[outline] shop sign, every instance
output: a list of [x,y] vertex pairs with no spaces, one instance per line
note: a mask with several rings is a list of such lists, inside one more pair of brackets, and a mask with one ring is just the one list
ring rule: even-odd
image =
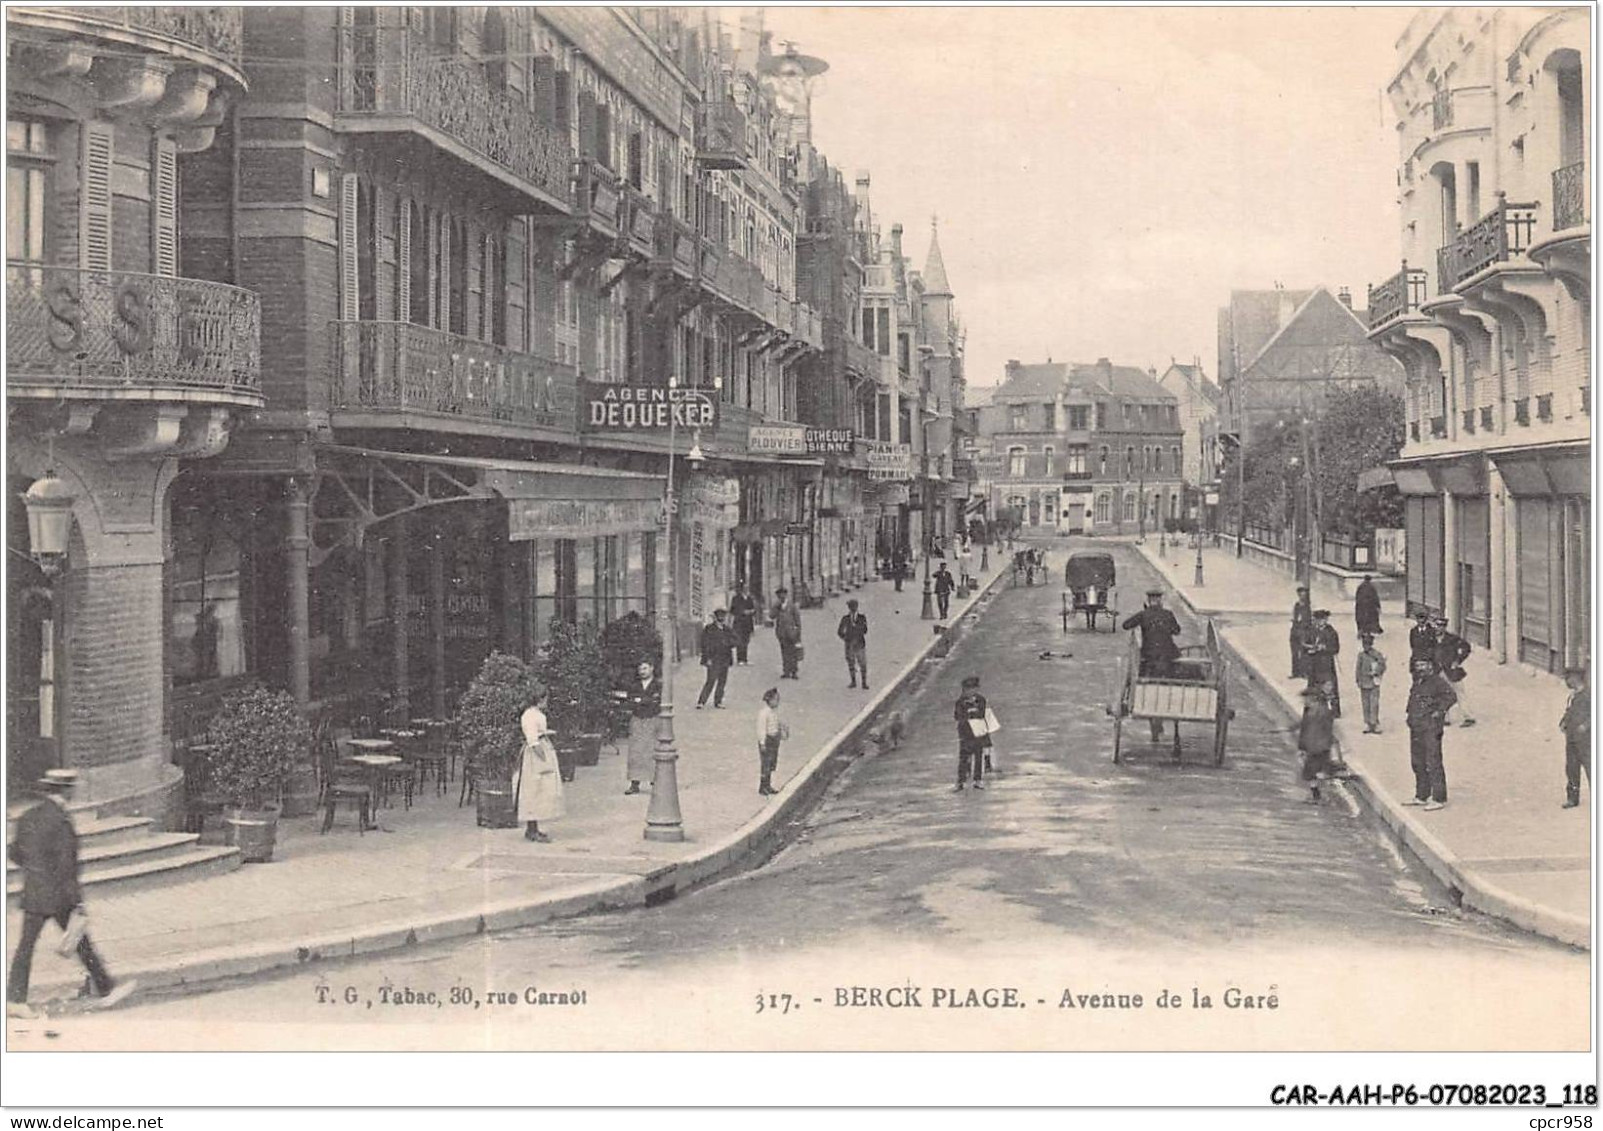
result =
[[834,453],[839,454],[850,454],[854,449],[854,432],[849,429],[836,429],[806,428],[805,433],[806,451],[810,454]]
[[666,431],[671,425],[680,428],[715,428],[717,423],[717,401],[709,391],[648,385],[631,385],[580,381],[581,419],[586,429],[634,432]]
[[699,623],[707,618],[706,603],[706,574],[707,570],[705,528],[701,523],[692,523],[689,533],[689,617]]
[[910,503],[910,491],[907,485],[899,483],[886,486],[877,496],[877,500],[882,507],[894,507]]
[[870,480],[905,480],[912,478],[912,458],[911,445],[877,441],[869,442],[867,451]]
[[747,451],[754,454],[794,455],[805,455],[808,450],[807,434],[810,430],[791,425],[751,425],[748,434]]
[[600,536],[652,529],[661,524],[662,506],[661,500],[540,500],[514,499],[508,501],[509,541],[526,541],[542,538],[575,538]]
[[730,528],[738,525],[740,488],[739,480],[732,477],[697,477],[685,488],[684,501],[687,517],[694,522]]

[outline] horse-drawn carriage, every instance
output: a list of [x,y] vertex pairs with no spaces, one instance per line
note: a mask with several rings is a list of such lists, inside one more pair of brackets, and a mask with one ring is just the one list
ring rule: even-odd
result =
[[1122,761],[1122,736],[1125,720],[1147,720],[1151,724],[1154,744],[1161,741],[1162,722],[1173,722],[1173,760],[1181,760],[1180,722],[1213,724],[1213,765],[1223,764],[1229,721],[1235,713],[1228,703],[1227,666],[1212,620],[1208,622],[1204,645],[1181,648],[1179,658],[1164,667],[1162,674],[1141,673],[1138,637],[1132,631],[1128,650],[1121,665],[1112,703],[1107,707],[1114,724],[1113,762]]
[[1068,632],[1071,615],[1077,613],[1083,616],[1087,628],[1096,630],[1099,618],[1106,618],[1110,631],[1115,631],[1118,623],[1117,612],[1116,569],[1111,553],[1087,551],[1071,554],[1065,565],[1064,582],[1066,591],[1062,594],[1062,613],[1063,631]]

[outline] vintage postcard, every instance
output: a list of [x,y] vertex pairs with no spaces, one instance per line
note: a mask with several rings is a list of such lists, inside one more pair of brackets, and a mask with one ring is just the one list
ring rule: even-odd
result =
[[[7,823],[8,1103],[84,1052],[1086,1052],[1132,1054],[1058,1102],[1401,1106],[1594,1106],[1591,428],[1592,9],[1584,7],[1150,7],[86,6],[6,6]],[[1318,1053],[1327,1071],[1243,1082],[1262,1060],[1225,1054],[1181,1095],[1132,1066],[1157,1053]],[[1330,1054],[1550,1054],[1456,1073],[1330,1071]]]

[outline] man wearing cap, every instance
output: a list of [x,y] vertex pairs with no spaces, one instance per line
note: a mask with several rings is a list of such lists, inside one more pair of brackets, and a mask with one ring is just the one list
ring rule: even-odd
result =
[[933,579],[933,590],[939,606],[939,616],[941,620],[947,620],[949,613],[949,606],[951,595],[955,588],[955,581],[943,560]]
[[1334,718],[1341,718],[1339,689],[1337,679],[1336,657],[1340,649],[1339,635],[1329,620],[1329,609],[1317,609],[1312,612],[1312,623],[1305,633],[1306,650],[1305,669],[1308,685],[1323,688]]
[[1415,625],[1411,628],[1409,637],[1410,649],[1410,665],[1421,659],[1435,663],[1436,650],[1438,639],[1429,609],[1419,605],[1414,611]]
[[981,680],[977,675],[963,678],[961,693],[955,704],[954,713],[959,742],[958,780],[954,791],[962,791],[972,775],[974,789],[983,789],[983,775],[986,752],[992,745],[989,733],[974,734],[973,722],[980,721],[983,725],[989,705],[979,690]]
[[798,679],[799,654],[801,639],[801,626],[799,610],[785,587],[780,587],[774,592],[778,600],[772,612],[775,635],[781,651],[782,667],[781,678]]
[[1456,698],[1454,691],[1429,658],[1417,658],[1410,663],[1413,681],[1405,711],[1410,737],[1411,766],[1415,779],[1415,795],[1402,804],[1433,810],[1443,809],[1448,799],[1442,745],[1444,721]]
[[1381,604],[1378,592],[1373,583],[1373,575],[1365,574],[1355,592],[1354,601],[1354,611],[1357,634],[1361,637],[1365,635],[1382,635],[1381,618]]
[[1293,606],[1289,636],[1289,644],[1291,656],[1291,678],[1306,678],[1306,633],[1312,622],[1312,615],[1308,586],[1297,586],[1297,599]]
[[727,611],[721,608],[714,610],[712,622],[703,627],[699,642],[700,662],[708,671],[696,705],[698,710],[703,708],[710,694],[714,697],[714,708],[721,708],[737,638],[726,623]]
[[[1139,629],[1141,635],[1139,676],[1163,678],[1172,675],[1174,663],[1180,655],[1175,639],[1181,632],[1180,625],[1172,612],[1163,607],[1163,590],[1154,588],[1146,592],[1147,606],[1124,621],[1121,627],[1126,630]],[[1150,719],[1151,740],[1158,743],[1163,737],[1163,725],[1160,719]]]
[[[26,1019],[38,1016],[27,1004],[33,951],[46,921],[53,920],[66,931],[81,903],[77,836],[66,807],[77,778],[75,770],[57,769],[48,771],[40,783],[45,798],[21,816],[8,855],[24,872],[22,932],[9,970],[7,1016]],[[110,1007],[125,999],[137,985],[132,979],[117,981],[109,974],[83,928],[80,910],[76,953],[88,972],[92,991],[101,1007]]]
[[859,602],[855,597],[847,601],[848,612],[841,618],[838,627],[838,636],[843,642],[849,678],[849,688],[857,688],[859,674],[861,674],[861,687],[866,690],[868,686],[866,658],[866,639],[868,631],[868,618],[859,611]]
[[1459,717],[1459,725],[1467,727],[1477,725],[1465,686],[1467,672],[1463,665],[1471,653],[1471,646],[1466,640],[1449,629],[1445,616],[1437,615],[1432,618],[1437,641],[1433,658],[1437,667],[1452,686],[1456,696],[1455,708]]

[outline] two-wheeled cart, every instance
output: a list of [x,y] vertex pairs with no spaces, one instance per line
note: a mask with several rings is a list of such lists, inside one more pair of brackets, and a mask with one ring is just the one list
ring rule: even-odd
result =
[[1072,614],[1082,614],[1087,628],[1096,631],[1099,619],[1106,619],[1110,633],[1117,630],[1117,575],[1113,557],[1107,552],[1086,551],[1072,554],[1066,562],[1064,573],[1065,591],[1062,595],[1062,630],[1067,633]]
[[1132,631],[1108,713],[1112,716],[1114,729],[1113,762],[1122,761],[1125,721],[1146,720],[1154,725],[1154,744],[1162,739],[1156,736],[1163,722],[1173,723],[1173,760],[1179,762],[1182,756],[1180,723],[1213,725],[1212,761],[1215,766],[1223,764],[1230,718],[1235,714],[1229,703],[1228,665],[1211,619],[1202,645],[1182,648],[1180,657],[1158,674],[1142,672],[1138,634]]

